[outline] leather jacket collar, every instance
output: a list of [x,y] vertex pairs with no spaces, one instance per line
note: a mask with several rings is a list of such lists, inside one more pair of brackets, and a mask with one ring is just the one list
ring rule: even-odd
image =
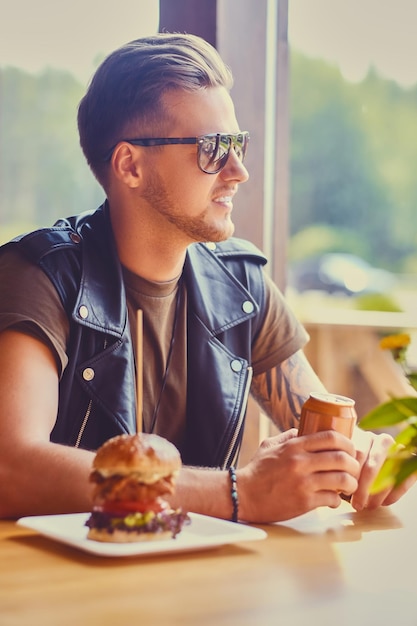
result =
[[[73,313],[79,323],[119,337],[123,334],[127,318],[127,313],[121,267],[117,259],[116,246],[110,226],[107,203],[95,213],[85,213],[75,218],[71,226],[91,250],[96,250],[97,254],[84,256],[83,272],[78,296]],[[254,316],[258,310],[258,305],[249,292],[227,268],[221,259],[242,254],[232,239],[220,245],[196,243],[188,247],[184,271],[188,291],[193,300],[196,313],[205,325],[216,335]],[[93,220],[104,218],[106,237],[102,237],[103,229],[95,228]],[[83,305],[88,306],[89,314],[87,318],[81,315]],[[253,255],[260,259],[260,253],[253,247]]]

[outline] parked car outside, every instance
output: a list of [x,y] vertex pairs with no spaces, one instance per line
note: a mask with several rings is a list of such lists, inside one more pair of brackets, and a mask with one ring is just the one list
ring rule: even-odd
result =
[[371,293],[387,293],[395,286],[396,278],[394,274],[386,270],[374,267],[358,256],[348,253],[327,253],[320,256],[306,259],[290,264],[288,278],[288,286],[300,292],[311,290],[317,290],[332,294],[343,294],[349,296]]

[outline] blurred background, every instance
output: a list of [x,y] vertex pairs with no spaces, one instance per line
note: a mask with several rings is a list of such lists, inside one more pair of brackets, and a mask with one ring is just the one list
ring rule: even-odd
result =
[[327,303],[327,295],[332,294],[332,306],[341,303],[344,307],[390,311],[408,311],[415,316],[417,279],[417,223],[414,217],[417,206],[417,179],[414,172],[417,161],[417,67],[414,62],[417,42],[412,32],[412,25],[417,18],[417,4],[411,0],[387,1],[364,0],[346,3],[328,0],[289,0],[291,158],[290,165],[291,188],[289,218],[290,222],[288,287],[294,297],[301,293],[314,293]]
[[[413,279],[417,272],[417,177],[414,172],[417,161],[417,40],[412,31],[417,18],[417,5],[414,0],[353,0],[348,3],[337,0],[288,0],[290,157],[289,259],[295,271],[289,273],[288,282],[297,289],[306,289],[301,279],[299,261],[331,252],[351,253],[370,264]],[[137,36],[158,31],[159,0],[127,0],[121,9],[92,0],[75,1],[71,3],[49,0],[12,2],[1,0],[0,41],[0,235],[2,242],[23,229],[48,224],[58,216],[86,209],[100,202],[103,195],[85,165],[79,149],[75,121],[77,104],[95,67],[111,49]],[[335,275],[336,283],[344,277]]]

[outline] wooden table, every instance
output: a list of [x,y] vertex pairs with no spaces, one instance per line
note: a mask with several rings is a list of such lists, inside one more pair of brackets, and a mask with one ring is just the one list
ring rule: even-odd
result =
[[417,622],[417,491],[415,487],[398,504],[372,512],[355,513],[348,503],[343,503],[337,510],[321,509],[282,524],[263,526],[269,536],[265,540],[226,545],[212,550],[166,556],[115,558],[93,556],[55,542],[18,526],[13,521],[0,521],[0,626],[120,626],[189,626],[273,626],[331,626],[373,625],[415,626]]

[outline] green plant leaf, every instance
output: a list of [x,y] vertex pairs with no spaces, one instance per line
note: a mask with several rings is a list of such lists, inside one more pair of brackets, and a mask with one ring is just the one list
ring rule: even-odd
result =
[[400,446],[394,445],[391,449],[390,453],[383,464],[370,490],[371,495],[377,493],[388,488],[397,487],[412,474],[417,472],[417,456],[415,452],[416,448],[414,447],[408,450],[401,445]]
[[413,418],[409,418],[413,421],[397,435],[396,434],[395,440],[397,444],[401,444],[404,446],[413,448],[413,452],[416,447],[417,443],[417,425]]
[[405,398],[392,399],[380,405],[372,410],[361,419],[358,425],[364,430],[370,430],[387,426],[397,424],[417,415],[417,398],[409,397],[403,397]]
[[395,480],[395,487],[399,486],[403,482],[411,475],[417,472],[417,457],[414,453],[410,457],[402,461],[398,469]]
[[370,489],[370,495],[375,494],[383,490],[394,486],[396,479],[397,474],[399,470],[400,464],[400,460],[394,456],[395,457],[387,457],[380,470],[375,480]]

